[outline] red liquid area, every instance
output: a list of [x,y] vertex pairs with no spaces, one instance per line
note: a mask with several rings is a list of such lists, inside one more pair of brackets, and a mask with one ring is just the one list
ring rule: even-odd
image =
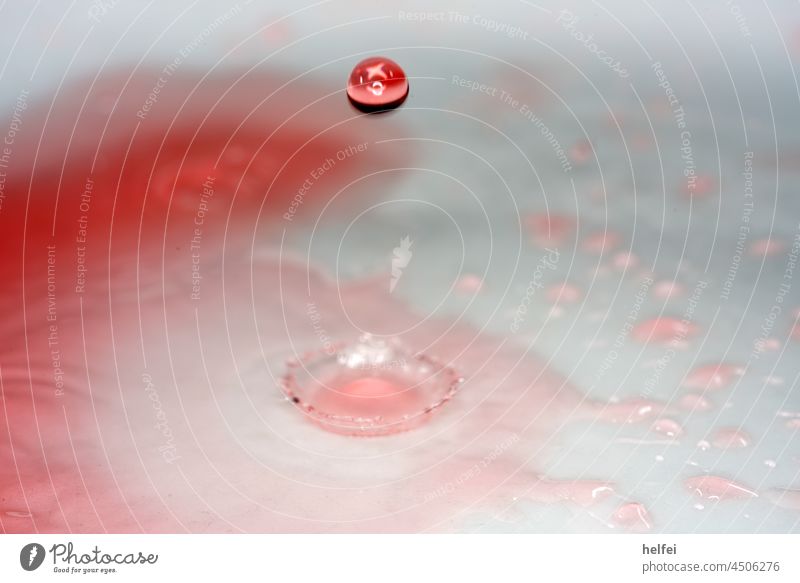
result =
[[[183,531],[189,515],[165,504],[164,485],[150,481],[166,464],[177,463],[170,435],[163,436],[159,418],[153,416],[153,397],[172,415],[169,431],[179,433],[181,404],[170,401],[169,377],[157,377],[168,354],[173,366],[188,358],[199,369],[200,354],[187,355],[191,341],[171,347],[168,336],[197,328],[190,318],[179,322],[182,310],[192,310],[192,238],[201,233],[205,298],[220,315],[220,266],[242,262],[254,240],[275,240],[282,230],[320,207],[340,188],[365,171],[393,167],[406,156],[401,149],[371,147],[326,171],[297,206],[291,204],[310,171],[350,146],[399,135],[386,124],[369,130],[336,98],[312,104],[328,88],[293,82],[279,75],[173,75],[154,101],[147,98],[161,75],[157,70],[104,75],[65,88],[40,104],[31,97],[4,168],[0,239],[6,252],[0,266],[4,287],[0,308],[3,336],[16,339],[0,356],[0,379],[4,409],[0,419],[0,532]],[[151,451],[156,453],[156,469],[143,466]],[[202,198],[205,183],[210,184],[214,195]],[[215,334],[224,336],[225,322],[218,323]],[[340,196],[358,196],[350,188]]]
[[361,61],[355,66],[349,77],[347,87],[347,95],[353,105],[365,112],[379,111],[392,109],[398,106],[406,99],[409,89],[408,81],[404,72],[397,63],[390,59],[383,57],[372,57]]

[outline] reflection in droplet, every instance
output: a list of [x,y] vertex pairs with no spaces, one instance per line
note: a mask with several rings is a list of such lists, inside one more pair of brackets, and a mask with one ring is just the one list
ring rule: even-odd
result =
[[364,112],[373,112],[389,110],[397,107],[406,99],[409,89],[409,85],[405,74],[398,64],[392,60],[384,57],[372,57],[361,61],[355,66],[349,77],[347,87],[347,95],[353,105]]

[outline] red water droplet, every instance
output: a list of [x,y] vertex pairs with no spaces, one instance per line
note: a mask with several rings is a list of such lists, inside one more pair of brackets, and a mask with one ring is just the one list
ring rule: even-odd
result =
[[701,395],[691,393],[685,395],[680,399],[678,404],[682,409],[690,411],[702,412],[710,410],[713,406],[711,402]]
[[683,383],[684,387],[692,389],[707,390],[716,390],[724,388],[730,385],[736,378],[741,376],[744,372],[743,367],[735,365],[723,363],[700,366],[696,368],[689,373]]
[[616,247],[620,244],[621,238],[617,233],[608,231],[603,232],[597,232],[590,235],[583,241],[582,249],[590,253],[599,254],[607,252]]
[[679,342],[695,335],[698,331],[697,326],[691,323],[676,318],[668,317],[659,317],[643,322],[635,327],[633,332],[633,336],[637,341],[644,342],[662,343]]
[[575,164],[584,164],[589,160],[593,153],[593,149],[590,142],[587,140],[580,140],[574,144],[570,150],[570,157]]
[[684,194],[691,196],[707,196],[713,193],[716,187],[716,180],[712,177],[708,175],[697,175],[694,181],[687,181],[684,186]]
[[650,530],[652,527],[652,521],[649,514],[644,506],[639,503],[626,503],[619,507],[615,512],[612,517],[614,524],[627,530],[641,532]]
[[576,287],[568,283],[552,285],[547,289],[546,296],[549,301],[557,303],[574,303],[579,301],[582,296],[581,291]]
[[347,92],[348,97],[353,105],[362,111],[369,112],[383,111],[397,107],[407,98],[409,86],[405,73],[397,63],[390,59],[383,57],[372,57],[361,61],[355,66],[348,79]]
[[656,297],[663,299],[669,299],[678,296],[683,295],[684,291],[683,285],[675,281],[664,280],[656,283],[653,290]]
[[738,428],[722,428],[717,431],[712,438],[711,444],[718,449],[731,449],[744,448],[749,446],[751,441],[750,435]]
[[656,420],[652,427],[653,431],[673,438],[678,437],[683,434],[683,428],[676,422],[671,419],[665,418]]
[[685,483],[686,488],[695,493],[698,497],[710,500],[727,500],[759,497],[756,492],[738,483],[723,477],[707,475],[708,476],[698,476],[687,479]]
[[764,238],[753,242],[749,249],[749,255],[756,257],[770,257],[777,256],[785,250],[786,246],[782,241],[769,238]]
[[531,234],[535,243],[539,245],[556,244],[560,244],[565,242],[568,236],[572,233],[576,226],[576,222],[574,218],[568,216],[543,213],[534,213],[525,217],[525,226]]
[[462,294],[467,294],[471,295],[479,293],[482,289],[484,283],[480,276],[473,274],[465,274],[456,282],[456,291]]
[[630,252],[619,252],[613,256],[613,265],[616,269],[623,270],[636,267],[639,263],[638,257],[634,254]]

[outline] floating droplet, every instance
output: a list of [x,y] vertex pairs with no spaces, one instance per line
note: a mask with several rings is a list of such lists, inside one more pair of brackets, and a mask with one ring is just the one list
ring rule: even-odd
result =
[[717,476],[706,475],[708,476],[698,476],[687,479],[685,483],[687,489],[691,491],[698,497],[709,500],[724,500],[741,499],[759,497],[756,492],[738,483],[728,479]]
[[360,62],[355,66],[348,79],[347,92],[348,97],[353,105],[364,112],[373,112],[389,110],[397,107],[406,99],[409,89],[408,81],[404,72],[398,64],[392,60],[384,57],[371,57]]
[[397,342],[376,339],[365,334],[356,344],[343,347],[333,354],[328,352],[314,353],[298,361],[291,362],[282,382],[282,388],[289,399],[296,404],[314,421],[325,429],[336,433],[365,436],[383,435],[408,430],[426,421],[430,415],[454,395],[462,380],[452,369],[425,355],[413,354]]

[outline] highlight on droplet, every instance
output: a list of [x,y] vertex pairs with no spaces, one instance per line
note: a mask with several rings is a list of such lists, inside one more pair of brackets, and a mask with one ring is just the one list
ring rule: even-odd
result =
[[409,91],[409,84],[403,69],[393,60],[383,57],[371,57],[358,62],[349,76],[347,87],[347,95],[352,104],[360,110],[366,112],[378,112],[396,108],[405,101]]
[[464,379],[452,368],[425,354],[414,354],[395,339],[384,340],[365,334],[357,342],[350,345],[340,345],[333,355],[324,351],[310,353],[303,358],[289,362],[281,386],[288,399],[294,403],[313,421],[326,430],[341,434],[359,436],[372,436],[392,434],[414,428],[430,419],[433,413],[454,396]]

